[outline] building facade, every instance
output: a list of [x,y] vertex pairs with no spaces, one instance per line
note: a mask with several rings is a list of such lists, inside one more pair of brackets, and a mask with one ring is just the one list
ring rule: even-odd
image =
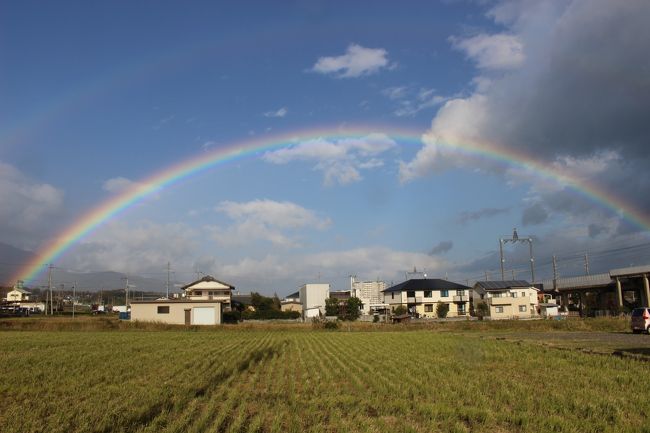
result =
[[376,310],[385,308],[385,304],[383,302],[383,298],[382,291],[386,289],[386,283],[383,281],[356,281],[356,277],[352,277],[351,282],[351,296],[360,299],[362,303],[362,313],[366,315],[372,314]]
[[206,276],[183,287],[184,294],[179,298],[135,301],[131,301],[131,320],[155,322],[184,325],[211,325],[222,324],[223,311],[229,311],[231,307],[231,298],[234,286],[220,281],[210,276]]
[[539,317],[538,306],[539,308],[538,291],[539,290],[526,281],[522,280],[511,280],[509,281],[480,281],[475,284],[472,293],[472,300],[475,310],[477,310],[477,306],[481,301],[487,305],[487,318],[494,320],[507,319],[522,319]]
[[330,287],[329,283],[309,283],[300,287],[299,292],[299,297],[302,307],[302,316],[304,320],[325,315],[325,300],[329,297]]
[[447,317],[461,317],[469,314],[469,304],[470,288],[460,284],[440,279],[412,279],[383,290],[383,301],[393,311],[400,305],[406,307],[409,314],[416,317],[425,318],[437,318],[437,308],[439,304],[446,304],[449,308]]

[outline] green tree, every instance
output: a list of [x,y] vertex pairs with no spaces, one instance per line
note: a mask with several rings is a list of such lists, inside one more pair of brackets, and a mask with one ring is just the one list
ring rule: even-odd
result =
[[449,311],[449,304],[445,303],[438,303],[437,307],[436,308],[436,314],[438,318],[445,318],[447,315]]
[[328,316],[339,316],[340,307],[339,302],[339,300],[334,298],[327,298],[325,302],[325,315]]
[[489,309],[488,305],[484,302],[478,302],[475,308],[476,316],[480,318],[482,318],[489,315]]
[[343,321],[344,320],[354,321],[358,319],[361,313],[362,302],[359,298],[351,297],[346,301],[346,305],[344,317]]
[[399,305],[393,310],[393,314],[399,316],[407,313],[407,309],[405,306],[401,305]]

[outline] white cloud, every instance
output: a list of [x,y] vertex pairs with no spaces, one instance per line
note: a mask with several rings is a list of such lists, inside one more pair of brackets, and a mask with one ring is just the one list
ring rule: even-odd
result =
[[496,70],[504,70],[516,68],[522,65],[525,59],[523,42],[516,35],[508,34],[481,34],[473,37],[462,39],[452,37],[450,40],[454,47],[464,52],[468,58],[476,62],[477,66],[481,69]]
[[282,107],[278,109],[278,110],[265,112],[264,115],[265,117],[276,118],[281,118],[285,117],[288,113],[288,109],[286,107]]
[[47,183],[39,183],[30,179],[13,166],[0,161],[0,220],[0,239],[22,248],[33,248],[42,242],[46,232],[57,224],[51,219],[59,215],[63,212],[64,195],[63,191]]
[[390,87],[383,90],[382,94],[391,100],[397,102],[397,107],[393,113],[399,117],[408,117],[413,116],[423,110],[438,106],[450,98],[436,94],[435,90],[426,88],[415,89],[409,86],[398,86],[396,87]]
[[224,228],[214,226],[209,228],[214,239],[221,244],[231,246],[238,246],[262,240],[278,246],[291,247],[301,246],[294,235],[299,229],[313,229],[322,230],[328,227],[332,222],[327,218],[320,218],[313,211],[288,201],[280,202],[266,199],[246,202],[239,202],[225,201],[220,203],[215,210],[226,215],[235,221],[234,225]]
[[113,193],[118,193],[126,190],[138,184],[137,183],[129,179],[122,177],[116,177],[107,180],[103,183],[102,187],[105,191]]
[[384,163],[377,157],[381,154],[396,147],[396,142],[386,135],[379,133],[373,133],[360,138],[347,138],[335,140],[329,140],[321,138],[300,142],[293,146],[266,153],[263,158],[268,162],[276,164],[284,164],[294,161],[312,161],[317,163],[313,168],[324,173],[324,183],[328,185],[339,184],[343,185],[361,180],[359,169],[368,169],[380,167]]
[[306,282],[314,282],[321,273],[323,282],[342,282],[347,287],[350,273],[369,278],[379,278],[388,282],[404,280],[404,272],[415,267],[425,270],[430,276],[441,275],[448,263],[443,259],[422,253],[395,250],[382,246],[368,246],[341,251],[326,251],[287,258],[272,254],[256,259],[248,257],[240,260],[219,266],[217,272],[225,278],[234,281],[245,279],[254,281],[262,279],[268,283],[294,287]]
[[149,221],[145,221],[134,224],[119,221],[115,221],[107,224],[93,234],[89,238],[82,241],[65,257],[65,266],[83,272],[109,270],[128,273],[162,272],[164,264],[170,261],[179,269],[190,269],[198,247],[197,233],[193,228],[181,223],[160,224]]
[[452,145],[467,143],[503,153],[514,151],[534,158],[539,165],[546,165],[590,185],[617,192],[619,199],[628,201],[641,210],[649,208],[650,200],[645,192],[650,184],[650,177],[642,174],[649,161],[646,143],[650,133],[646,115],[650,109],[650,76],[645,72],[650,66],[650,58],[645,55],[650,38],[646,17],[650,14],[650,2],[639,0],[613,2],[606,0],[572,0],[564,2],[526,0],[498,2],[487,14],[506,29],[499,35],[482,34],[466,39],[450,38],[451,44],[476,63],[477,74],[468,85],[472,88],[470,94],[446,101],[432,120],[431,128],[423,137],[424,144],[413,159],[400,165],[400,180],[406,181],[451,167],[469,167],[503,176],[512,185],[525,181],[530,185],[529,198],[538,201],[550,212],[562,212],[564,220],[600,207],[576,194],[567,186],[539,176],[525,168],[507,168],[488,158],[481,158]]
[[333,57],[320,57],[312,68],[312,71],[324,74],[334,74],[340,78],[349,78],[358,77],[371,74],[376,72],[383,68],[389,67],[388,52],[382,48],[366,48],[356,44],[350,44],[344,55]]
[[382,89],[382,94],[392,100],[396,100],[404,98],[407,96],[408,90],[406,86],[397,86],[395,87],[390,87],[383,90]]

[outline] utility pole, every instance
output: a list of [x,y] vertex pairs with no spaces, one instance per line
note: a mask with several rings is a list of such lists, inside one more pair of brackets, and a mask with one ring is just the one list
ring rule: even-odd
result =
[[512,277],[513,281],[516,280],[515,274],[515,270],[514,269],[510,270],[512,271]]
[[76,280],[73,285],[73,289],[72,308],[72,314],[73,320],[75,317],[75,307],[76,289]]
[[586,275],[590,275],[589,265],[589,261],[588,252],[585,252],[584,258],[585,264],[585,271]]
[[129,290],[128,275],[124,278],[123,278],[125,281],[125,308],[128,313],[128,302]]
[[489,279],[489,275],[487,271],[485,271],[485,281],[488,281]]
[[48,272],[48,284],[50,303],[50,315],[53,315],[53,307],[52,286],[52,273],[53,265],[49,263]]
[[170,263],[168,260],[167,267],[167,276],[166,291],[166,295],[168,299],[169,297],[170,277]]
[[554,255],[552,256],[553,274],[553,282],[554,290],[557,290],[557,276],[558,278],[557,271],[557,263],[556,256]]
[[515,227],[513,231],[513,235],[509,238],[499,238],[500,256],[500,260],[501,272],[502,280],[505,280],[504,262],[505,262],[503,251],[503,244],[506,243],[511,242],[514,244],[520,242],[528,242],[529,246],[530,262],[531,274],[532,282],[535,282],[534,256],[533,253],[533,237],[520,238]]

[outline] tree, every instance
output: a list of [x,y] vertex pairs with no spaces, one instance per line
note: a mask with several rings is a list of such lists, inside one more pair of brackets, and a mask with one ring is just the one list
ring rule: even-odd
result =
[[477,317],[482,318],[489,315],[489,309],[488,305],[484,302],[480,302],[476,305],[475,309]]
[[343,320],[354,321],[358,319],[361,313],[362,301],[358,298],[354,297],[350,297],[346,302],[345,314]]
[[436,310],[436,314],[438,318],[445,318],[447,315],[449,311],[449,304],[445,303],[438,303]]
[[399,305],[393,310],[393,314],[399,316],[407,313],[407,309],[405,306],[401,305]]
[[339,314],[339,300],[334,298],[327,298],[325,301],[325,315],[328,316],[338,316]]

